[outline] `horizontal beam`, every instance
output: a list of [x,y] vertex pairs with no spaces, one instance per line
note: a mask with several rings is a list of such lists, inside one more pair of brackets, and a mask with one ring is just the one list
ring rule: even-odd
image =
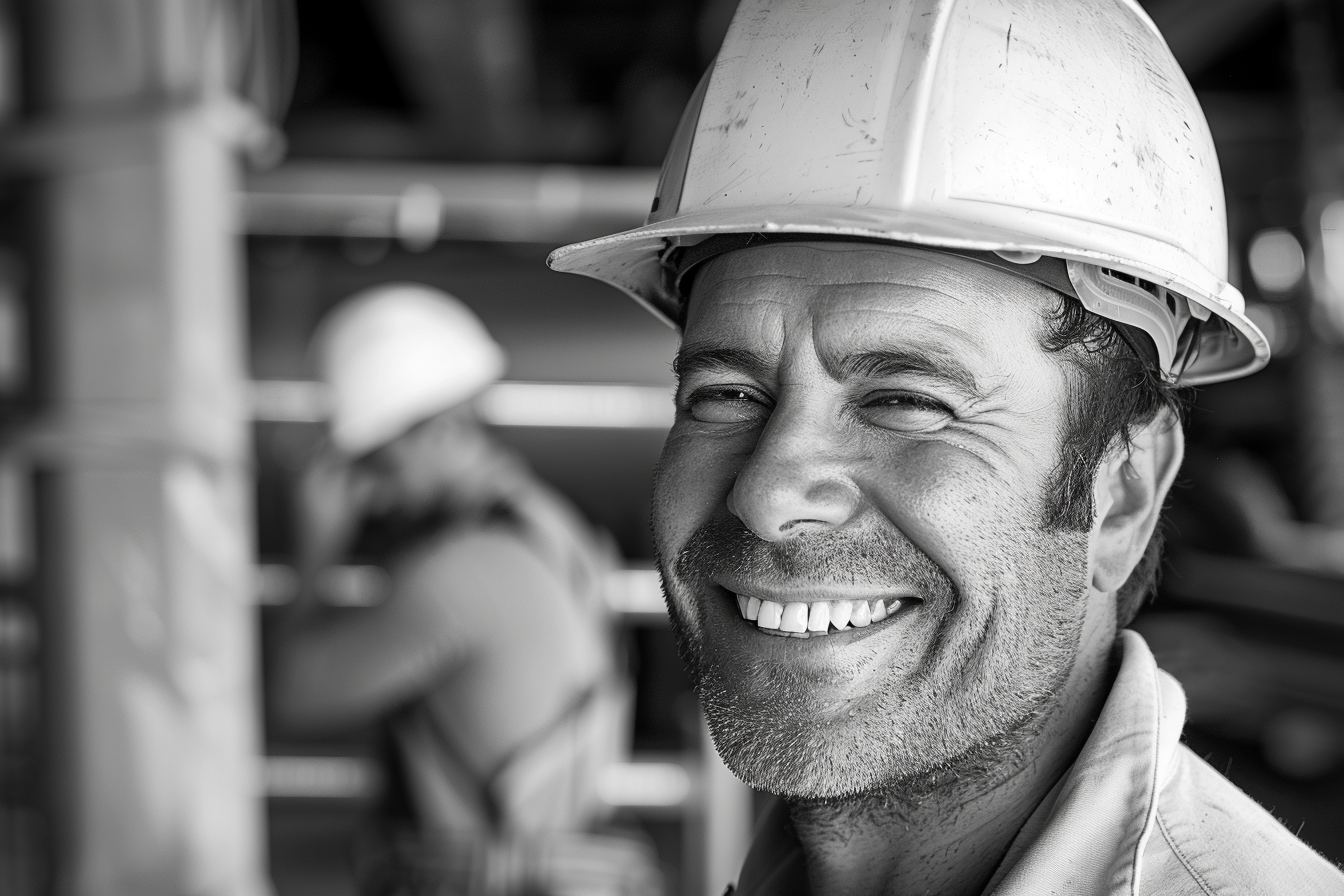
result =
[[[654,569],[632,568],[614,571],[608,575],[604,596],[609,609],[628,623],[666,623],[667,615],[658,574]],[[363,565],[336,565],[327,568],[317,582],[318,597],[327,605],[346,608],[375,606],[386,600],[390,586],[386,571],[382,567]],[[299,575],[293,567],[277,563],[265,563],[255,568],[254,593],[256,603],[267,606],[282,606],[294,600],[299,590]]]
[[[269,799],[309,799],[334,801],[368,801],[378,798],[384,786],[383,766],[373,760],[359,756],[271,755],[264,758],[264,792]],[[607,765],[596,781],[598,795],[602,802],[614,808],[653,810],[686,810],[699,806],[702,772],[691,757],[652,757]]]
[[[476,399],[477,410],[488,425],[508,427],[635,429],[667,429],[672,425],[674,414],[673,396],[669,387],[632,384],[501,382],[490,387]],[[323,423],[331,413],[328,387],[322,382],[299,380],[258,380],[251,383],[252,418],[260,422]]]
[[244,231],[254,235],[393,238],[401,240],[411,248],[424,248],[438,239],[544,243],[575,241],[640,226],[649,212],[657,182],[657,170],[607,167],[395,164],[311,162],[294,162],[248,177],[242,199]]

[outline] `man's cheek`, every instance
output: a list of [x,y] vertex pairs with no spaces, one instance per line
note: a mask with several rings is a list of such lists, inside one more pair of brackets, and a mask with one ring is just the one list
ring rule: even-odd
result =
[[674,427],[667,440],[654,474],[653,526],[660,553],[677,552],[695,530],[724,507],[735,476],[736,468],[717,442]]
[[1016,528],[1018,498],[1008,486],[974,463],[959,463],[944,452],[922,451],[901,458],[901,462],[888,467],[884,475],[869,475],[867,491],[881,514],[962,588],[966,586],[960,575],[967,562],[983,557],[988,544],[992,544],[1007,530]]

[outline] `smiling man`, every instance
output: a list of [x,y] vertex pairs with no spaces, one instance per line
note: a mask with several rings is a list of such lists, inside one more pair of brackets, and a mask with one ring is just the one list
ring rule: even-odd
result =
[[1132,0],[896,0],[743,0],[720,54],[683,116],[646,227],[558,250],[550,263],[618,286],[682,329],[676,415],[657,475],[653,527],[671,618],[723,760],[749,784],[782,797],[763,821],[737,884],[738,896],[911,894],[1344,894],[1344,876],[1179,743],[1185,697],[1127,625],[1153,586],[1160,555],[1160,509],[1182,460],[1181,388],[1253,373],[1268,361],[1268,349],[1227,277],[1226,221],[1217,159],[1198,103],[1154,26]]
[[[1069,402],[1065,368],[1039,346],[1047,317],[1057,304],[1043,287],[965,260],[915,249],[802,242],[727,254],[698,273],[679,362],[679,413],[660,468],[655,523],[675,620],[725,756],[747,783],[793,798],[835,798],[900,781],[906,790],[973,773],[1040,732],[1046,710],[1063,690],[1091,712],[1100,690],[1115,633],[1115,608],[1086,598],[1089,544],[1086,532],[1055,524],[1059,512],[1046,504]],[[1123,479],[1103,497],[1115,517],[1105,550],[1140,554],[1156,513],[1156,491],[1169,483],[1179,450],[1179,432],[1162,420],[1125,461],[1148,475]]]

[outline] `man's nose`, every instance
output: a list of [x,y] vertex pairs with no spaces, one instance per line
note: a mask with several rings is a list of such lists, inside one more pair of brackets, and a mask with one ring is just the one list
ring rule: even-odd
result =
[[777,406],[735,482],[727,498],[727,506],[756,536],[767,541],[777,541],[811,528],[829,528],[844,526],[858,514],[862,498],[855,482],[845,473],[844,448],[838,442],[833,423],[805,410]]

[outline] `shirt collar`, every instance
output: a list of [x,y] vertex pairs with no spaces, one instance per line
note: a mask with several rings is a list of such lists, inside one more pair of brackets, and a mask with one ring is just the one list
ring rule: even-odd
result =
[[[1083,892],[1116,896],[1134,896],[1138,891],[1143,850],[1155,826],[1158,795],[1173,771],[1185,714],[1185,697],[1177,681],[1157,667],[1149,648],[1137,633],[1121,632],[1122,664],[1098,720],[1077,759],[1025,823],[984,892],[993,896],[1032,896],[1052,892]],[[742,870],[735,896],[810,896],[802,850],[792,832],[784,804],[778,800],[763,817]]]

